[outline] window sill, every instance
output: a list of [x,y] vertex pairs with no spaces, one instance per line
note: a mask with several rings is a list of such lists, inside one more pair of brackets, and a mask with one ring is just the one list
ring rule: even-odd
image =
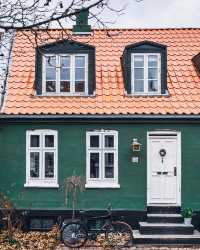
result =
[[59,185],[56,183],[49,183],[35,182],[34,183],[32,182],[30,183],[26,183],[25,182],[24,187],[37,188],[59,188]]
[[85,184],[85,188],[120,188],[120,185],[117,183],[106,183],[100,182],[102,183],[89,183]]
[[127,94],[125,91],[125,96],[130,97],[134,97],[132,96],[136,97],[134,96],[139,97],[169,97],[170,95],[168,91],[167,90],[164,94],[158,93],[135,93]]
[[37,97],[94,97],[96,96],[95,92],[94,94],[83,94],[85,93],[81,94],[76,94],[70,93],[72,94],[57,93],[44,93],[40,94],[36,94]]

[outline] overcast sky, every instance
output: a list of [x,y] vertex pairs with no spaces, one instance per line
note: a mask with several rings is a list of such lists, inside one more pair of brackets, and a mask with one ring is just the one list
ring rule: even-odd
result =
[[126,10],[124,12],[125,14],[119,17],[116,23],[108,26],[115,27],[134,27],[138,28],[142,27],[149,27],[153,28],[162,27],[200,27],[200,0],[145,0],[138,2],[135,0],[110,0],[110,1],[114,7],[119,8],[126,4],[127,4]]

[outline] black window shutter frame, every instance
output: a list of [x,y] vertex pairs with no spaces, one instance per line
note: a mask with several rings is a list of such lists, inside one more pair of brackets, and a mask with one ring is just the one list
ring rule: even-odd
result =
[[43,70],[42,59],[43,55],[54,54],[87,54],[88,56],[88,95],[92,95],[95,93],[96,85],[96,74],[95,55],[95,47],[85,44],[69,40],[64,40],[41,46],[36,48],[35,53],[36,53],[35,60],[35,87],[37,96],[42,94],[42,74]]
[[161,94],[165,94],[167,90],[167,47],[164,45],[146,41],[143,42],[126,46],[122,58],[122,64],[124,80],[124,86],[127,93],[127,94],[131,94],[132,93],[131,84],[131,54],[134,53],[160,53],[161,57]]

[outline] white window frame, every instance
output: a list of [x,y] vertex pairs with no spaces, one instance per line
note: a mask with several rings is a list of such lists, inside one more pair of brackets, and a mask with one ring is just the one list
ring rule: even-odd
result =
[[[26,187],[36,187],[53,188],[57,188],[59,187],[58,182],[58,134],[56,130],[28,130],[26,133],[26,183],[23,185]],[[39,152],[40,156],[39,171],[39,178],[31,178],[30,173],[30,153],[32,152]],[[54,176],[53,178],[49,178],[45,177],[45,152],[54,152]],[[40,141],[40,147],[32,148],[30,146],[30,141],[31,135],[39,135]],[[45,147],[44,148],[45,138],[46,135],[53,135],[54,137],[54,147],[49,148]]]
[[[88,131],[86,134],[86,183],[85,187],[88,188],[120,188],[120,186],[118,182],[118,131],[110,130],[102,130],[100,131]],[[104,156],[106,152],[110,152],[114,153],[114,178],[105,178],[104,175],[105,171],[104,160]],[[98,152],[99,154],[99,162],[100,160],[99,169],[99,178],[90,178],[90,153],[95,153]],[[112,148],[106,148],[104,147],[105,135],[113,135],[114,137],[114,147]],[[90,148],[90,136],[94,136],[96,135],[100,136],[99,137],[99,148]]]
[[[57,95],[72,96],[81,96],[88,95],[88,54],[45,54],[47,55],[43,55],[42,60],[42,94],[47,95],[53,96]],[[85,88],[84,92],[75,92],[75,57],[77,56],[81,56],[85,57]],[[54,92],[46,92],[46,57],[56,56],[56,91]],[[60,89],[60,57],[66,57],[64,56],[69,56],[70,58],[70,92],[61,92]]]
[[[161,94],[161,54],[159,53],[132,53],[131,56],[131,90],[132,94],[137,95],[157,95]],[[135,92],[134,89],[134,57],[136,56],[144,56],[144,92]],[[157,56],[158,60],[158,73],[157,77],[158,81],[158,91],[148,91],[148,56]]]

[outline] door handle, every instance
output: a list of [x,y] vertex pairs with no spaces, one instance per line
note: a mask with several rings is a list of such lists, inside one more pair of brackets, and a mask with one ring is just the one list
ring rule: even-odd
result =
[[174,167],[174,176],[177,176],[177,167]]
[[161,175],[163,173],[159,171],[158,173],[157,171],[157,175]]
[[163,175],[167,175],[169,173],[167,172],[163,172]]

